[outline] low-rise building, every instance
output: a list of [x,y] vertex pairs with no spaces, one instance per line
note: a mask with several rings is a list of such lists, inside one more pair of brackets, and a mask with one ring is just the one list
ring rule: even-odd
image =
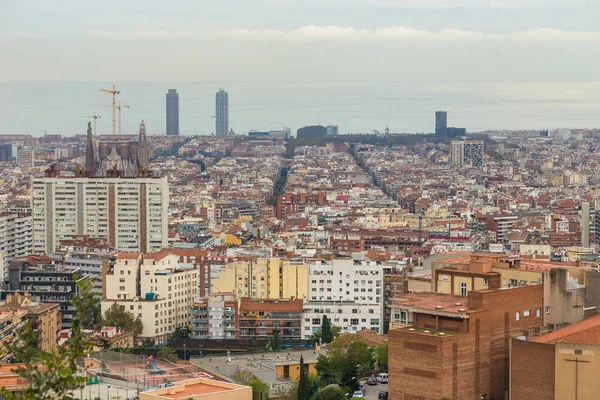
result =
[[31,323],[32,328],[38,335],[37,349],[47,352],[57,347],[58,335],[62,327],[61,314],[59,311],[60,304],[56,303],[43,303],[34,301],[27,295],[22,295],[17,293],[7,295],[6,300],[0,303],[0,313],[17,311],[18,310],[27,312],[23,315],[23,320]]
[[180,400],[228,400],[232,399],[241,400],[252,400],[252,388],[228,382],[220,381],[210,379],[196,378],[176,382],[169,387],[146,391],[139,394],[139,400],[163,400],[167,399]]

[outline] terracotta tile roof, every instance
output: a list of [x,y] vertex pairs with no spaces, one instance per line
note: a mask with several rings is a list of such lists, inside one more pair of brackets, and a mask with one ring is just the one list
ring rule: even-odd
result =
[[587,344],[600,344],[600,314],[595,314],[581,321],[550,333],[531,337],[529,340],[533,342],[544,343],[554,343],[561,342]]

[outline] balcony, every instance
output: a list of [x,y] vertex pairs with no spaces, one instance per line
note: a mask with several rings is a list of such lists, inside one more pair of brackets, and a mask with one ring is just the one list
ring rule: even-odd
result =
[[203,326],[199,327],[192,327],[192,331],[194,332],[198,331],[200,332],[204,332],[208,331],[208,327],[206,326]]
[[224,312],[225,315],[235,315],[235,310],[229,310],[225,309]]
[[191,312],[192,315],[200,315],[204,316],[208,315],[208,311],[207,310],[197,309],[192,309]]
[[237,330],[235,326],[227,326],[226,328],[225,326],[225,331],[228,332],[235,332]]
[[192,334],[191,333],[190,338],[195,339],[207,339],[210,337],[206,334],[207,335],[199,334]]
[[225,318],[224,321],[226,323],[233,323],[235,322],[235,318]]
[[194,318],[190,321],[193,323],[207,323],[208,321],[208,319],[207,318],[203,318],[199,317],[201,318]]

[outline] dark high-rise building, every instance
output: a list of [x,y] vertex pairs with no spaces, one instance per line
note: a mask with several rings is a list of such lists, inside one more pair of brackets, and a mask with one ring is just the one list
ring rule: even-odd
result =
[[325,136],[327,131],[325,126],[320,125],[313,126],[307,126],[297,129],[297,139],[307,139],[316,138],[320,137]]
[[216,94],[216,112],[215,116],[216,122],[216,136],[227,136],[229,133],[228,117],[229,113],[228,106],[228,93],[221,89]]
[[447,136],[450,137],[455,137],[466,136],[466,128],[448,127],[447,130]]
[[435,132],[436,136],[441,136],[446,137],[447,135],[447,112],[445,111],[436,111],[435,114]]
[[178,94],[176,89],[169,89],[166,95],[166,135],[179,135],[179,99]]

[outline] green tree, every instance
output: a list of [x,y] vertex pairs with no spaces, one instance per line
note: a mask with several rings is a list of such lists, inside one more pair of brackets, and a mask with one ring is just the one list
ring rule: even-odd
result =
[[140,318],[137,318],[132,314],[125,310],[125,306],[113,303],[100,319],[102,326],[116,326],[128,332],[133,332],[136,339],[143,331],[143,324]]
[[346,400],[345,393],[340,389],[332,386],[322,389],[313,396],[312,396],[311,400]]
[[304,400],[311,387],[308,375],[308,366],[304,364],[303,356],[301,356],[300,359],[298,386],[297,396],[298,400]]
[[185,327],[177,327],[172,334],[172,339],[188,339],[191,332],[191,329],[187,326]]
[[[10,393],[6,388],[2,388],[2,394],[6,400],[73,400],[72,393],[85,385],[86,379],[79,372],[84,363],[84,359],[88,352],[92,350],[93,345],[86,337],[84,330],[92,328],[94,323],[93,306],[99,302],[89,280],[82,280],[77,283],[80,295],[73,298],[72,303],[75,309],[71,324],[71,338],[67,341],[68,346],[63,346],[46,353],[40,353],[35,357],[25,360],[24,365],[15,369],[16,373],[24,380],[29,382],[29,386],[23,391],[16,393]],[[28,341],[31,332],[31,325],[25,325],[25,330],[20,330],[13,341],[7,345],[9,351],[16,355],[20,353],[18,348]]]
[[258,348],[255,339],[252,337],[249,338],[247,345],[247,351],[250,352],[257,352],[258,350]]
[[42,351],[37,349],[39,338],[39,334],[32,330],[32,325],[30,321],[28,321],[16,332],[18,340],[14,342],[14,348],[12,349],[12,356],[11,361],[14,363],[28,363],[39,357]]
[[157,358],[159,358],[167,360],[175,363],[179,360],[174,349],[170,347],[166,346],[161,348],[160,348],[157,353]]
[[387,372],[388,368],[388,344],[389,343],[385,342],[381,344],[380,344],[376,347],[375,352],[379,369]]
[[371,373],[373,368],[373,356],[371,350],[367,344],[359,340],[353,335],[343,335],[335,339],[328,347],[328,351],[326,355],[320,355],[317,359],[316,369],[324,384],[341,383],[352,388],[356,388],[359,372],[366,375]]
[[240,370],[234,377],[234,382],[244,385],[252,387],[252,400],[268,400],[269,392],[269,387],[266,383],[262,381],[249,371],[244,370]]
[[321,337],[322,343],[326,343],[327,344],[331,343],[334,339],[334,337],[331,324],[327,315],[324,315],[322,320],[321,329]]
[[[294,382],[293,383],[288,393],[287,398],[289,400],[302,400],[304,399],[299,399],[298,395],[299,379]],[[315,374],[309,374],[308,377],[309,384],[309,388],[313,388],[316,384],[318,387],[319,381],[319,377]]]
[[273,333],[272,346],[273,350],[279,351],[281,348],[282,341],[278,329],[273,329]]
[[[319,343],[321,339],[321,333],[322,331],[320,327],[317,331],[312,334],[310,340],[314,343]],[[341,331],[341,327],[340,327],[336,325],[331,325],[331,329],[333,336],[334,339],[338,337],[340,335]],[[324,340],[323,343],[325,343]]]

